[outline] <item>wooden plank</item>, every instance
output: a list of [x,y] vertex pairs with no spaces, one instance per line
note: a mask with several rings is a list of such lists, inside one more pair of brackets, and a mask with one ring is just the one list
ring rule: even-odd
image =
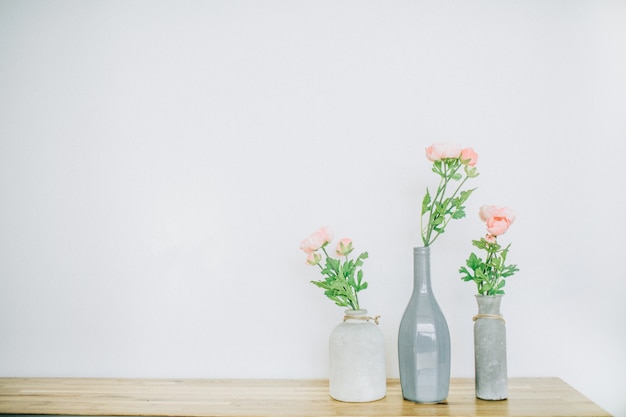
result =
[[288,416],[299,417],[322,416],[373,416],[526,416],[557,417],[574,416],[593,417],[610,416],[605,411],[558,378],[509,378],[509,399],[504,401],[483,401],[475,398],[473,378],[453,378],[447,402],[440,404],[417,404],[403,400],[399,380],[388,380],[387,396],[379,401],[367,403],[342,403],[328,397],[328,380],[218,380],[184,379],[102,379],[80,378],[0,378],[0,414],[35,414],[127,416],[217,416],[230,417],[253,416]]

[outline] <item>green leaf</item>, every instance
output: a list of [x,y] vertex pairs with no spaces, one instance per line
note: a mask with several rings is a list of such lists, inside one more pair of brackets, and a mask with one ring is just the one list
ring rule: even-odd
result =
[[326,282],[322,281],[309,281],[313,284],[323,289],[327,289],[328,288],[328,284]]
[[485,238],[481,238],[481,240],[473,240],[472,242],[473,246],[477,247],[479,249],[485,249],[487,244],[487,242],[483,239]]
[[451,217],[454,219],[460,219],[465,217],[465,212],[462,210],[458,210],[454,212]]
[[354,276],[349,276],[347,279],[347,281],[348,285],[354,288],[357,287],[357,283],[355,281]]
[[327,269],[328,269],[332,271],[338,272],[339,270],[340,265],[340,261],[336,259],[328,257],[326,260]]
[[467,201],[471,195],[476,189],[476,188],[460,192],[460,200],[463,202]]
[[442,170],[442,161],[440,160],[436,161],[434,161],[433,164],[432,171],[439,175],[443,177],[444,175],[443,171]]
[[479,174],[476,167],[471,167],[468,165],[466,165],[464,169],[466,174],[469,178],[474,178],[478,176]]
[[516,265],[510,265],[508,266],[507,266],[503,269],[502,274],[503,277],[508,277],[514,275],[514,273],[519,271],[519,270]]
[[479,258],[476,254],[472,252],[469,257],[466,263],[468,267],[475,271],[479,268],[478,267],[482,264],[482,259]]
[[474,279],[471,273],[465,267],[461,267],[458,272],[462,274],[461,279],[467,282],[467,281],[471,281]]
[[422,213],[421,211],[422,216],[429,211],[429,206],[431,202],[431,198],[432,198],[429,192],[428,187],[426,190],[426,193],[423,199],[422,204]]
[[443,222],[443,218],[440,217],[446,216],[445,215],[447,211],[446,207],[447,207],[449,199],[445,199],[442,203],[436,203],[433,208],[434,210],[434,214],[436,214],[437,215],[434,220],[439,220],[439,222]]

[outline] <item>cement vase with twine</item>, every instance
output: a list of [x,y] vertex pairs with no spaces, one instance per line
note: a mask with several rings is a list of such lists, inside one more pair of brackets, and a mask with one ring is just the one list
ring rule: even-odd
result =
[[398,348],[400,379],[403,397],[407,400],[419,403],[434,403],[443,402],[448,396],[450,381],[450,368],[451,352],[449,331],[445,317],[436,300],[431,288],[430,265],[430,247],[416,247],[413,254],[414,266],[414,281],[412,294],[401,321],[398,336]]
[[329,391],[332,398],[345,402],[368,402],[382,399],[386,394],[386,375],[383,333],[378,326],[378,318],[367,317],[367,310],[346,310],[343,322],[337,325],[331,333],[329,343],[329,363],[330,367],[329,382]]
[[488,296],[484,295],[476,295],[478,306],[478,313],[474,318],[474,342],[475,364],[475,383],[476,397],[485,400],[503,400],[507,398],[508,392],[506,342],[506,331],[505,322],[500,312],[501,295]]

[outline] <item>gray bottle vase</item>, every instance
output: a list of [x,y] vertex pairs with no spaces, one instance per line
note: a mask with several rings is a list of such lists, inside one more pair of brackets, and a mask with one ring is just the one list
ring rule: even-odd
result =
[[500,312],[501,295],[488,296],[476,295],[479,313],[474,318],[475,387],[477,398],[487,400],[502,400],[507,398],[508,392],[506,342],[506,331],[505,322]]
[[407,400],[419,403],[435,403],[444,401],[448,396],[450,380],[450,361],[451,355],[449,330],[444,316],[435,298],[431,288],[430,271],[430,247],[416,247],[414,251],[414,285],[413,292],[401,321],[398,337],[398,347],[400,378],[403,397]]

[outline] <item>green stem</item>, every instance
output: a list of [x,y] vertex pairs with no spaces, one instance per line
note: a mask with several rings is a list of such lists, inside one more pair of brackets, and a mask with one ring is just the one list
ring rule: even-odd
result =
[[[431,241],[433,229],[433,215],[435,203],[442,205],[445,195],[445,191],[449,182],[462,165],[459,161],[450,171],[447,163],[443,163],[443,173],[435,196],[432,201],[430,208],[429,219],[426,236],[422,232],[422,238],[424,246],[428,246],[435,242],[441,233],[439,231]],[[449,199],[451,201],[458,193],[469,177],[465,176],[463,180],[455,190]],[[444,219],[443,228],[445,228],[452,218],[450,215],[446,220],[444,213]],[[436,218],[441,214],[436,214],[435,217]],[[421,223],[420,226],[423,230]]]
[[443,163],[442,164],[444,167],[438,187],[436,193],[431,202],[429,209],[429,217],[426,231],[426,235],[425,235],[422,227],[422,238],[424,246],[428,246],[432,243],[430,239],[433,229],[433,222],[434,208],[437,201],[442,199],[449,180],[446,171],[447,165]]
[[451,196],[450,199],[451,200],[457,195],[461,188],[465,183],[469,177],[468,176],[464,176],[466,177],[464,178]]
[[[454,199],[454,198],[469,177],[466,176],[454,192],[450,198],[450,200]],[[444,224],[443,228],[447,227],[448,223],[453,219],[450,215],[444,222]],[[431,244],[439,237],[441,233],[439,233],[432,239]]]
[[[350,290],[353,295],[354,301],[353,299],[350,303],[351,305],[353,310],[358,310],[359,308],[358,294],[355,288],[348,284],[350,286]],[[345,255],[345,263],[348,263],[348,256],[350,255]],[[355,272],[356,274],[356,267],[353,271],[353,277]],[[358,261],[358,256],[357,259]]]
[[494,292],[497,286],[499,275],[498,271],[494,268],[490,266],[490,263],[495,256],[497,256],[497,251],[495,248],[495,244],[489,245],[488,254],[485,264],[489,267],[488,273],[489,283],[491,288],[490,292]]
[[[319,270],[324,270],[324,266],[323,268],[321,264],[321,259],[320,262],[317,263],[317,266],[321,269]],[[326,256],[327,258],[328,256],[328,255],[323,245],[322,248],[321,248]]]
[[[345,288],[348,295],[345,299],[345,301],[352,310],[358,310],[359,306],[358,295],[355,289],[351,286],[346,278],[340,260],[339,268],[336,272],[337,276],[341,276],[343,282],[347,288]],[[321,248],[327,258],[330,258],[326,250],[326,244]],[[348,261],[348,254],[345,257],[344,266]]]

